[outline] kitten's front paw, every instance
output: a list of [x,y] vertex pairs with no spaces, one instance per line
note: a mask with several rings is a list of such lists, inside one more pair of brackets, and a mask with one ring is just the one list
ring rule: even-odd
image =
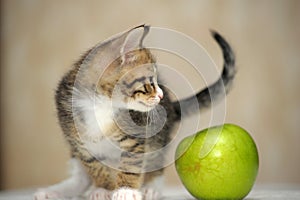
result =
[[144,199],[142,197],[141,191],[140,193],[138,190],[127,188],[122,188],[120,189],[119,189],[113,193],[112,200],[140,200]]
[[93,190],[89,196],[89,200],[111,200],[111,192],[105,189],[101,188],[96,188],[98,189]]
[[55,199],[59,198],[59,194],[55,192],[51,191],[48,191],[46,190],[41,189],[39,190],[36,192],[35,192],[33,196],[34,196],[34,200],[42,200]]
[[144,200],[159,200],[161,196],[159,192],[151,188],[146,188],[142,190],[143,196],[144,196]]

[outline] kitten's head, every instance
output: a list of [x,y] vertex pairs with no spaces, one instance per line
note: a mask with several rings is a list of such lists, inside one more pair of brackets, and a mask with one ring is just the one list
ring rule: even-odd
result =
[[[120,50],[120,56],[110,64],[104,72],[99,82],[98,87],[101,93],[106,95],[111,98],[114,107],[130,109],[144,112],[152,109],[158,104],[163,97],[163,93],[158,84],[157,75],[157,67],[155,63],[155,60],[149,49],[144,48],[142,45],[143,40],[148,31],[149,27],[145,26],[140,26],[125,33],[127,34],[123,43],[119,48]],[[123,35],[119,36],[123,38]]]

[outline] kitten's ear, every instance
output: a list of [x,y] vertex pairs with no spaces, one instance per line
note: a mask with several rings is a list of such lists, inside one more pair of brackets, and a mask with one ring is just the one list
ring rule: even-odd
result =
[[[98,44],[90,50],[81,62],[82,63],[80,69],[80,75],[85,77],[87,79],[92,83],[95,83],[102,74],[103,70],[106,70],[110,64],[121,56],[122,56],[122,61],[124,62],[126,58],[123,55],[129,51],[140,48],[142,48],[143,41],[148,32],[150,27],[145,25],[141,25],[134,28],[124,32],[116,35]],[[91,74],[93,74],[95,78],[91,78]]]
[[150,27],[146,25],[140,25],[128,31],[128,33],[124,42],[120,50],[120,54],[123,55],[128,52],[134,50],[134,49],[143,48],[143,41],[148,32]]

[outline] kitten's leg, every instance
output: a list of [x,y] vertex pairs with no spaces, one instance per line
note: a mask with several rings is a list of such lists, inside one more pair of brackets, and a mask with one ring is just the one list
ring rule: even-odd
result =
[[74,197],[83,194],[91,184],[90,178],[88,176],[80,162],[77,159],[73,158],[70,161],[70,162],[72,166],[71,177],[55,185],[44,188],[39,189],[34,195],[34,199],[37,200],[42,200],[54,198],[70,197]]
[[142,200],[143,198],[142,192],[138,190],[141,187],[143,179],[143,174],[137,173],[119,172],[118,174],[117,181],[118,189],[114,191],[112,196],[112,200],[124,200],[128,199],[133,200]]
[[111,200],[112,193],[111,190],[114,190],[116,187],[115,179],[115,175],[118,171],[108,167],[102,164],[99,160],[95,159],[93,159],[86,162],[87,161],[82,161],[82,163],[93,181],[93,187],[89,188],[89,189],[86,193],[88,197],[89,200]]
[[97,188],[93,187],[88,193],[88,199],[91,200],[111,200],[111,195],[112,197],[111,191],[107,190],[103,188]]
[[112,200],[124,200],[128,199],[133,200],[142,200],[143,198],[142,192],[138,190],[141,188],[144,178],[144,174],[142,173],[144,158],[144,154],[142,153],[137,153],[123,152],[121,156],[120,169],[123,171],[120,171],[117,175],[117,188],[120,188],[115,191],[114,192],[112,196]]
[[142,189],[142,193],[144,197],[144,199],[142,200],[159,200],[161,197],[161,193],[154,189],[149,187],[150,188],[144,188]]
[[158,200],[162,197],[162,193],[164,185],[164,178],[162,174],[163,173],[163,169],[160,170],[151,172],[146,174],[145,177],[145,184],[142,189],[143,197],[144,195],[144,200]]
[[112,196],[112,200],[143,200],[143,198],[142,194],[139,190],[130,188],[123,187],[114,192]]

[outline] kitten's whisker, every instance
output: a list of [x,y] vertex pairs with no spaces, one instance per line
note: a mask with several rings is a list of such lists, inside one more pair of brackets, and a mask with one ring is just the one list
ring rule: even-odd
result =
[[157,109],[159,108],[155,107],[153,110],[152,118],[154,123],[156,124],[159,120],[159,113]]
[[146,139],[148,137],[148,133],[149,123],[150,114],[151,110],[148,110],[147,112],[147,116],[146,129]]

